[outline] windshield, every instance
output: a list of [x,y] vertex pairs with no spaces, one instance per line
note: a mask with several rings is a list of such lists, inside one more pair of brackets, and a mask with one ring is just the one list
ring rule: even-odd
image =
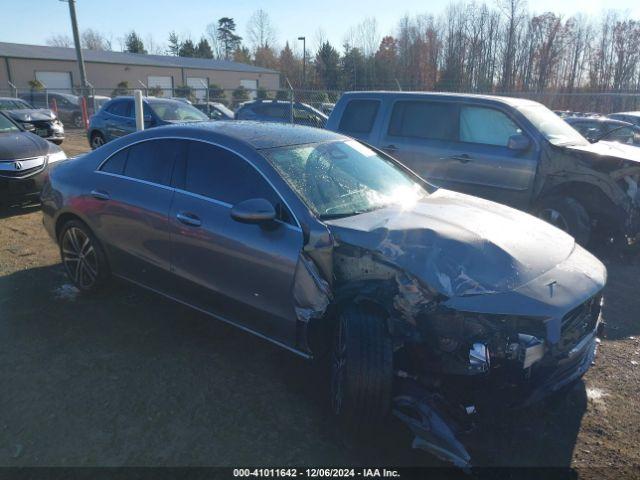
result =
[[32,109],[32,107],[25,102],[15,99],[5,99],[0,101],[0,110],[10,110],[17,109],[15,110],[24,109]]
[[164,121],[187,122],[200,121],[204,121],[208,120],[208,117],[196,108],[188,104],[177,101],[153,101],[148,103],[158,117]]
[[581,134],[553,112],[542,105],[525,105],[517,108],[543,135],[551,144],[560,146],[567,145],[588,145],[589,143]]
[[354,215],[393,204],[409,208],[428,193],[418,180],[402,170],[391,161],[384,158],[357,141],[350,140],[282,147],[261,151],[288,184],[311,210],[322,219],[336,218]]
[[3,133],[20,131],[21,130],[17,127],[8,119],[3,115],[0,114],[0,133]]

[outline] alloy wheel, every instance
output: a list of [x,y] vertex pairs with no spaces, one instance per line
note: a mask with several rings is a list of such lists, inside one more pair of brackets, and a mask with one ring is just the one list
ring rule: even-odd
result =
[[88,235],[82,229],[75,227],[71,227],[66,230],[62,239],[61,249],[63,263],[69,276],[77,286],[83,289],[90,289],[95,283],[98,277],[98,258],[94,247]]

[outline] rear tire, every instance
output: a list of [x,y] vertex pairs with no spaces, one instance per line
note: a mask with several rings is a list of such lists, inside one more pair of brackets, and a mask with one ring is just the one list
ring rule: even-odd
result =
[[351,435],[361,436],[374,432],[387,416],[391,408],[393,375],[392,344],[386,328],[385,317],[375,310],[356,306],[346,308],[340,315],[335,328],[331,359],[331,404],[332,410],[342,428]]
[[578,244],[585,246],[588,244],[591,238],[591,220],[587,211],[575,198],[567,196],[551,196],[542,200],[536,212],[537,216],[540,218],[573,236]]
[[85,126],[83,120],[82,114],[77,113],[79,114],[75,114],[72,118],[72,123],[74,127],[79,128],[84,128]]
[[79,220],[70,220],[62,227],[59,238],[59,245],[62,262],[68,277],[81,292],[94,293],[102,289],[110,278],[110,271],[106,256],[100,243],[87,226]]

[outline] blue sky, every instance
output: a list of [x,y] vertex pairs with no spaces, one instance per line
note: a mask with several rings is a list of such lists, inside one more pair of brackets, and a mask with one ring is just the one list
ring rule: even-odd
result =
[[[245,36],[247,20],[255,10],[261,8],[268,12],[276,29],[278,46],[287,41],[295,45],[297,36],[306,35],[308,48],[315,48],[319,31],[336,46],[342,45],[346,31],[368,17],[375,17],[381,34],[393,33],[400,17],[405,14],[440,13],[450,0],[407,0],[378,2],[370,0],[317,0],[313,2],[301,0],[279,0],[261,1],[239,0],[77,0],[78,20],[81,28],[91,28],[101,31],[111,38],[115,49],[119,48],[122,35],[133,28],[145,39],[151,34],[157,44],[165,44],[168,32],[174,30],[183,37],[199,38],[208,24],[223,16],[235,18],[240,36]],[[42,44],[53,34],[71,34],[68,5],[58,0],[2,0],[0,41],[21,43]],[[640,1],[632,0],[538,0],[529,2],[531,10],[538,12],[550,10],[566,16],[578,12],[598,16],[605,8],[627,11],[630,17],[640,19]],[[494,4],[494,0],[488,0],[487,4]]]

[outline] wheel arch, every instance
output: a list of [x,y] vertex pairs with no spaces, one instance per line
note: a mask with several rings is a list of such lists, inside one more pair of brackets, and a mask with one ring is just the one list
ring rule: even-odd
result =
[[[538,196],[535,202],[535,209],[539,206],[545,198],[556,196],[572,197],[577,201],[585,208],[591,219],[596,221],[598,227],[604,226],[613,227],[618,227],[620,222],[625,217],[618,218],[623,213],[622,208],[616,205],[598,186],[591,183],[580,181],[569,181],[552,186],[554,187],[544,189]],[[615,221],[617,217],[619,221]]]

